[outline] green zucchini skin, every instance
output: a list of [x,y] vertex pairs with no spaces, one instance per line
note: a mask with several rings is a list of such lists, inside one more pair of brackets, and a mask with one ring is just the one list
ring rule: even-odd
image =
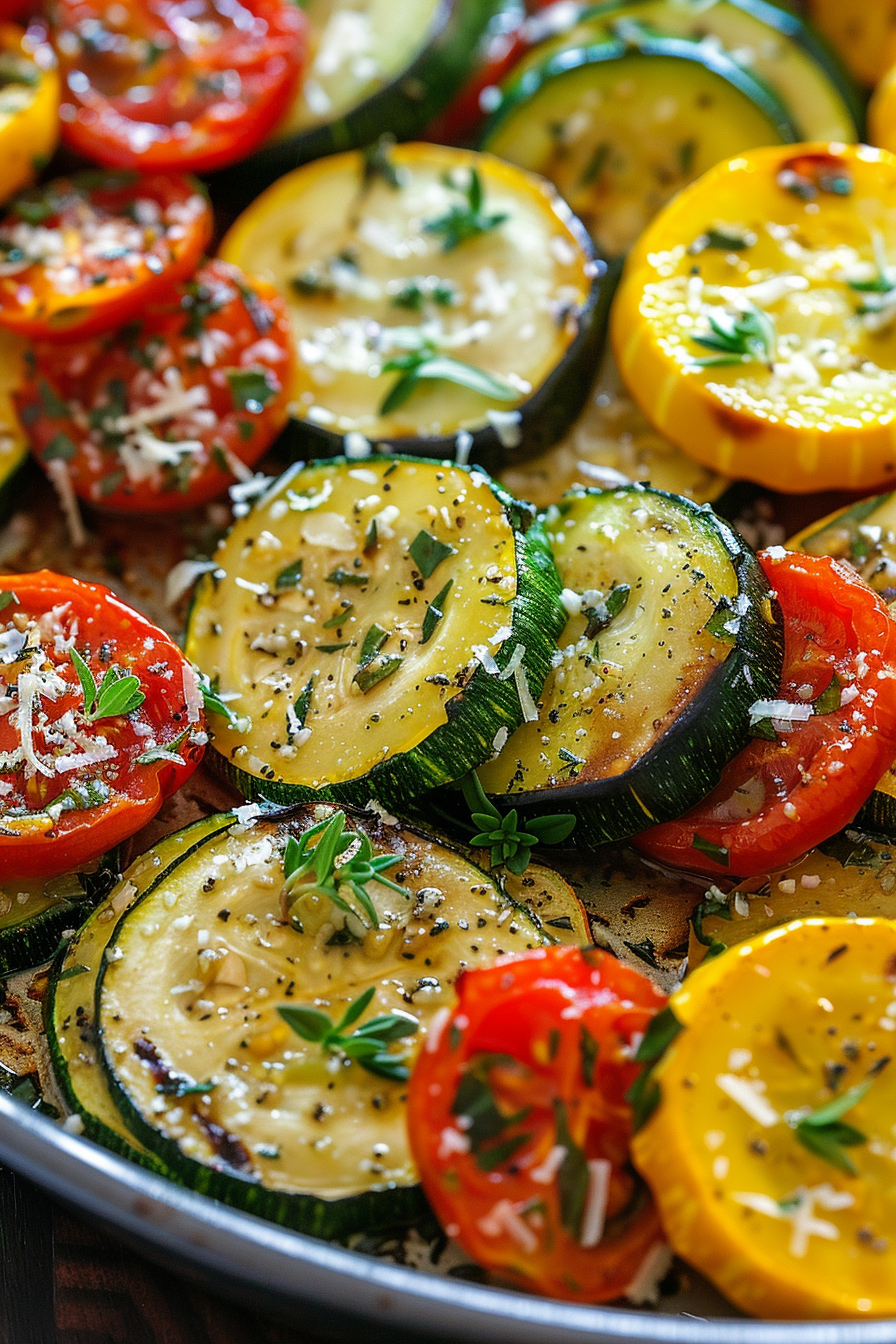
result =
[[482,148],[487,150],[498,130],[520,106],[552,79],[580,66],[616,61],[633,50],[644,56],[668,56],[702,65],[717,74],[763,107],[785,144],[798,140],[798,131],[788,111],[769,87],[725,56],[709,48],[705,49],[686,39],[653,36],[645,34],[635,42],[612,38],[589,45],[558,52],[541,65],[526,71],[515,80],[511,80],[499,105],[488,122],[483,135]]
[[[511,76],[502,89],[502,99],[485,126],[480,147],[552,180],[595,237],[603,254],[618,256],[627,251],[638,232],[625,193],[625,181],[637,182],[637,206],[644,224],[673,193],[673,186],[683,187],[719,158],[773,139],[787,144],[800,138],[794,120],[776,93],[765,83],[719,51],[689,39],[654,36],[638,29],[622,38],[607,36],[594,42],[555,51]],[[564,124],[554,105],[564,97],[566,81],[590,73],[600,82],[615,65],[622,80],[627,60],[675,74],[672,84],[656,84],[655,96],[668,89],[687,72],[699,71],[704,84],[709,77],[719,96],[734,97],[747,118],[741,135],[730,134],[722,145],[710,141],[704,153],[697,129],[689,136],[690,158],[681,158],[682,142],[677,166],[658,165],[673,175],[658,188],[648,177],[654,151],[640,124],[626,140],[626,153],[647,156],[623,180],[623,194],[601,195],[600,154],[617,152],[623,135],[617,125],[609,132],[595,123],[577,137],[588,149],[583,158],[558,157],[556,126]],[[689,128],[700,111],[690,107]],[[571,91],[568,111],[576,104]],[[714,136],[715,120],[708,135]],[[680,107],[680,95],[673,100]]]
[[[473,431],[468,462],[491,473],[525,459],[539,455],[561,439],[574,424],[585,405],[604,346],[611,300],[621,273],[621,261],[604,262],[596,257],[589,235],[571,214],[568,219],[585,251],[592,256],[595,273],[592,288],[580,316],[578,333],[563,357],[540,386],[516,409],[519,419],[512,447],[491,423]],[[345,438],[307,420],[291,419],[278,442],[278,452],[294,459],[313,459],[342,456]],[[374,451],[441,461],[453,459],[457,451],[457,435],[434,438],[412,436],[377,439]]]
[[86,914],[102,896],[103,891],[114,883],[116,870],[110,859],[89,875],[79,875],[83,895],[61,898],[19,923],[0,928],[0,977],[43,963],[56,953],[63,932],[82,923]]
[[[196,1191],[293,1230],[327,1239],[344,1239],[357,1232],[410,1224],[428,1208],[419,1184],[392,1183],[335,1198],[287,1189],[268,1188],[228,1164],[226,1151],[216,1150],[215,1166],[209,1165],[209,1158],[190,1158],[175,1138],[144,1117],[145,1099],[126,1074],[117,1076],[115,1044],[120,1044],[131,1030],[130,1024],[119,1028],[117,1037],[104,1007],[104,987],[114,960],[103,956],[96,984],[96,1020],[99,1024],[100,1053],[111,1094],[132,1134],[163,1162],[166,1172]],[[551,930],[542,930],[540,919],[501,891],[497,884],[464,853],[402,823],[385,825],[377,816],[350,811],[347,821],[370,835],[374,842],[394,851],[397,832],[405,840],[415,865],[417,884],[426,884],[426,851],[432,848],[438,866],[430,870],[445,873],[447,903],[439,909],[454,921],[456,932],[447,932],[447,939],[456,939],[464,951],[471,936],[478,943],[489,938],[510,949],[518,938],[520,949],[557,941]],[[123,935],[136,938],[143,908],[164,880],[186,882],[177,904],[181,910],[193,890],[196,899],[187,907],[212,925],[211,912],[222,896],[199,894],[207,891],[200,881],[205,868],[191,874],[188,867],[196,861],[202,866],[204,842],[191,847],[122,914],[109,940],[109,948],[118,947]],[[267,834],[299,836],[316,818],[317,813],[305,807],[265,810],[258,822]],[[345,962],[349,990],[340,984],[335,952],[328,991],[335,1005],[369,977],[369,966],[385,966],[400,955],[397,948],[386,953],[386,962],[362,960],[360,972]],[[447,988],[461,968],[454,944],[440,938],[434,968]],[[569,911],[578,922],[584,920],[574,894],[557,879],[557,892],[548,894],[560,904],[554,914]],[[485,918],[477,925],[472,916],[477,909],[484,914],[505,908],[520,913],[518,921],[489,918],[490,934],[483,933]],[[151,1017],[137,1027],[152,1041],[156,1035]],[[283,943],[269,961],[275,972],[286,952]],[[229,840],[252,830],[252,822],[238,826]],[[279,904],[279,894],[273,890],[257,899]],[[237,910],[233,888],[228,888],[228,912]],[[421,918],[440,924],[449,925],[432,911]],[[158,909],[145,914],[158,931]],[[464,894],[457,906],[451,904],[452,891]],[[451,862],[456,862],[462,871],[459,878],[454,877]],[[109,991],[112,1000],[122,1007],[114,986]],[[483,957],[493,955],[488,944],[480,950]],[[419,971],[408,968],[404,974],[414,979]],[[460,932],[472,926],[480,930],[478,934]],[[237,821],[237,817],[212,819],[216,822]],[[300,996],[307,990],[298,974]],[[249,1132],[244,1126],[242,1137],[249,1143]],[[212,903],[206,912],[202,900]],[[399,958],[395,968],[407,965]],[[163,927],[160,937],[167,938],[167,930]],[[448,946],[447,960],[440,960]],[[434,1002],[428,1012],[437,1011]]]
[[[148,869],[142,857],[131,865],[107,900],[97,907],[72,940],[59,949],[52,965],[44,1010],[44,1020],[48,1050],[56,1082],[72,1112],[80,1115],[84,1125],[84,1134],[94,1142],[157,1173],[171,1175],[155,1155],[131,1143],[96,1114],[85,1101],[73,1083],[67,1054],[61,1039],[63,1028],[58,1009],[60,978],[66,970],[79,965],[79,949],[86,935],[90,937],[103,911],[115,912],[111,900],[130,883],[134,888],[131,901],[154,890],[177,862],[195,852],[232,822],[232,817],[215,816],[195,823],[184,831],[161,842],[154,849],[161,863]],[[67,1030],[81,1039],[82,1031],[88,1041],[92,1041],[95,1031],[92,1020],[70,1025]],[[95,978],[88,969],[84,983],[88,1002],[93,1006]],[[114,917],[107,921],[107,934],[111,936],[115,927]]]
[[215,176],[216,183],[237,200],[249,200],[283,173],[317,159],[346,150],[367,147],[386,134],[400,141],[414,139],[447,105],[468,72],[479,41],[501,0],[441,0],[424,46],[410,65],[388,84],[337,119],[284,139],[270,141],[237,166]]
[[[727,763],[749,742],[749,706],[758,698],[777,695],[783,658],[783,619],[755,556],[737,534],[708,507],[662,492],[635,486],[616,492],[585,492],[593,495],[638,492],[660,496],[685,511],[714,544],[723,546],[737,578],[737,593],[745,601],[732,650],[670,726],[636,762],[616,777],[491,796],[496,806],[504,813],[517,808],[523,817],[570,812],[578,819],[569,844],[592,849],[628,838],[664,820],[680,816],[713,789]],[[774,617],[770,624],[763,607]]]
[[[796,14],[766,0],[724,0],[728,6],[767,26],[770,39],[775,34],[783,41],[798,49],[818,67],[836,95],[844,124],[838,135],[853,140],[860,140],[864,122],[864,104],[858,88],[835,52],[817,30]],[[637,20],[639,7],[657,9],[654,0],[605,0],[582,9],[577,19],[574,32],[579,33],[588,25],[593,25],[597,37],[611,30],[618,17]],[[832,139],[831,126],[826,119],[820,127],[815,120],[805,121],[805,112],[772,78],[767,81],[786,105],[799,132],[799,139]],[[698,1],[691,6],[695,41],[713,32],[712,4],[708,7]],[[682,19],[687,18],[688,5],[671,0],[669,36],[680,36]],[[649,31],[656,36],[665,33],[662,17],[654,13],[649,20]],[[550,40],[551,51],[567,45],[561,36]]]
[[[307,786],[266,779],[248,773],[212,747],[208,758],[213,767],[247,799],[283,806],[305,802],[334,801],[364,807],[373,797],[389,808],[400,809],[422,794],[461,778],[491,756],[496,732],[503,726],[512,731],[523,719],[514,679],[501,680],[478,666],[464,689],[448,703],[448,719],[417,746],[377,764],[363,776],[316,790]],[[500,669],[508,663],[513,646],[522,643],[526,652],[522,663],[533,696],[548,676],[556,640],[565,625],[566,613],[559,600],[561,584],[547,535],[532,506],[515,499],[492,480],[489,487],[506,512],[513,527],[518,580],[517,595],[512,604],[511,633],[495,658]],[[187,625],[188,633],[202,602],[206,575],[197,588]],[[399,458],[368,457],[365,464],[402,461],[430,463],[428,459],[403,457]],[[272,494],[299,470],[301,464],[289,471],[272,487]],[[360,464],[340,458],[333,466],[356,467]],[[264,496],[255,507],[262,507],[269,496]]]

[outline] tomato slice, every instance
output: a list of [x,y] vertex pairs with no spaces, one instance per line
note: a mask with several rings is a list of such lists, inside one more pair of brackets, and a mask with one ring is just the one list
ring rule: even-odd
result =
[[219,494],[263,454],[286,422],[293,354],[285,304],[271,285],[246,277],[237,267],[216,260],[207,264],[166,303],[133,324],[106,337],[63,345],[47,342],[36,345],[25,385],[16,396],[19,413],[39,462],[51,473],[63,461],[76,495],[93,505],[118,510],[161,511],[191,507]]
[[210,171],[246,156],[272,131],[288,108],[305,62],[308,23],[301,7],[290,0],[135,0],[113,6],[91,0],[54,0],[53,25],[64,90],[61,112],[63,141],[74,150],[102,164],[126,168]]
[[0,872],[8,879],[55,876],[96,858],[136,832],[158,812],[164,800],[192,774],[203,755],[206,739],[201,696],[193,670],[171,638],[101,586],[42,571],[0,577]]
[[728,764],[716,789],[683,817],[644,832],[632,842],[641,852],[661,862],[712,876],[752,877],[784,868],[850,822],[896,755],[896,625],[883,600],[848,567],[826,557],[812,557],[775,548],[760,554],[760,563],[777,595],[785,621],[785,649],[780,701],[754,705],[756,739]]
[[90,172],[51,181],[16,197],[0,227],[0,325],[32,338],[68,340],[108,330],[138,314],[179,280],[191,276],[212,234],[212,215],[208,200],[199,182],[186,176]]
[[633,1117],[625,1094],[640,1072],[633,1059],[637,1043],[666,998],[648,979],[602,951],[563,946],[502,958],[492,967],[463,972],[457,983],[458,1005],[439,1029],[435,1026],[417,1060],[409,1088],[408,1119],[411,1146],[427,1196],[443,1226],[478,1263],[529,1288],[555,1297],[586,1302],[609,1301],[623,1294],[663,1236],[648,1193],[627,1162]]

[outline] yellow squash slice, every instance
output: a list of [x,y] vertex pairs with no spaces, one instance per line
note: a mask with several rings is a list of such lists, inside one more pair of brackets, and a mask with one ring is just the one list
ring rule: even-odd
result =
[[674,1038],[647,1081],[647,1091],[658,1085],[660,1102],[633,1142],[633,1160],[651,1185],[672,1249],[708,1276],[735,1305],[752,1314],[773,1318],[888,1317],[896,1314],[896,1176],[893,1123],[896,1106],[896,1065],[889,1064],[896,1028],[896,923],[885,919],[812,918],[764,933],[702,966],[672,998],[665,1028]]
[[750,151],[716,168],[671,203],[646,232],[629,258],[611,319],[614,350],[624,380],[655,427],[707,466],[784,491],[871,488],[896,477],[896,158],[886,152],[860,146],[815,144]]

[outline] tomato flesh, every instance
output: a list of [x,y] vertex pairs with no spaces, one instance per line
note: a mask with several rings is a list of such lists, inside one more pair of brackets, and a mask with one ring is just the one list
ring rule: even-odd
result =
[[211,236],[213,215],[200,183],[181,175],[139,177],[125,173],[87,173],[52,181],[16,197],[0,226],[0,325],[35,339],[70,340],[110,329],[128,319],[194,270]]
[[152,0],[133,0],[127,5],[108,5],[89,0],[55,0],[53,26],[64,90],[61,110],[63,140],[74,150],[100,163],[116,167],[212,171],[245,156],[271,132],[288,107],[304,65],[308,24],[301,7],[290,0]]
[[774,548],[758,557],[785,616],[785,649],[780,698],[808,717],[803,721],[761,716],[755,730],[774,736],[774,740],[756,739],[728,764],[717,787],[685,816],[645,832],[632,841],[640,851],[661,862],[711,876],[755,877],[787,866],[850,822],[896,755],[896,625],[883,600],[849,568],[830,558],[807,556]]
[[16,399],[34,453],[45,468],[62,459],[76,494],[92,505],[117,510],[159,511],[180,509],[201,503],[219,494],[263,454],[286,421],[292,359],[291,338],[284,304],[272,286],[249,278],[228,263],[212,261],[142,321],[104,337],[82,342],[37,344],[28,378]]
[[[70,871],[102,854],[138,831],[193,772],[203,755],[206,739],[201,699],[193,671],[172,639],[101,586],[42,571],[33,574],[0,576],[0,870],[5,878],[47,877]],[[88,671],[86,686],[73,653],[80,656]]]
[[608,1301],[622,1295],[663,1235],[648,1194],[627,1162],[633,1115],[625,1094],[640,1072],[633,1058],[638,1041],[666,998],[648,979],[598,949],[554,947],[499,960],[494,966],[465,972],[457,982],[458,1005],[440,1030],[434,1029],[415,1065],[407,1099],[410,1141],[426,1194],[445,1229],[480,1264],[540,1293],[583,1302]]

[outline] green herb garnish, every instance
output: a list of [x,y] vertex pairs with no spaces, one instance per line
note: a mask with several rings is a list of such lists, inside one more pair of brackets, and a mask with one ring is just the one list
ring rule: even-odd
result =
[[815,1111],[801,1118],[794,1127],[794,1135],[802,1145],[817,1156],[850,1175],[857,1175],[855,1165],[845,1148],[867,1143],[867,1135],[843,1121],[842,1117],[861,1101],[867,1093],[887,1060],[882,1060],[878,1065],[875,1075],[848,1089]]
[[70,656],[82,688],[84,699],[84,717],[92,723],[105,718],[127,715],[140,707],[146,698],[138,678],[114,666],[109,668],[98,687],[89,667],[76,650],[72,648]]
[[374,996],[376,987],[371,986],[348,1006],[339,1021],[334,1024],[328,1015],[315,1008],[295,1006],[279,1006],[277,1011],[290,1028],[304,1040],[318,1044],[328,1053],[339,1054],[356,1062],[368,1072],[391,1080],[405,1081],[411,1076],[404,1057],[391,1054],[388,1047],[394,1042],[415,1035],[419,1027],[419,1021],[408,1013],[393,1013],[377,1015],[351,1032],[346,1032],[364,1012]]
[[576,824],[576,818],[568,813],[528,819],[523,830],[520,826],[516,809],[503,816],[487,797],[475,771],[469,774],[462,783],[463,794],[471,813],[471,820],[480,832],[472,837],[470,845],[489,847],[491,867],[503,866],[516,875],[522,874],[530,863],[532,847],[538,843],[559,844],[571,834]]
[[422,623],[421,644],[427,643],[434,633],[439,622],[443,619],[445,602],[454,580],[450,578],[446,584],[428,605]]
[[711,357],[692,360],[694,365],[702,367],[747,363],[758,360],[770,366],[776,350],[777,334],[774,320],[752,302],[747,311],[733,314],[723,308],[706,309],[706,313],[710,327],[710,333],[691,336],[693,342],[718,353]]
[[[343,913],[358,916],[358,912],[343,896],[341,889],[346,888],[353,894],[370,928],[375,929],[379,924],[379,918],[367,889],[368,882],[374,881],[405,895],[405,889],[384,876],[385,870],[401,862],[399,855],[374,855],[370,840],[361,833],[345,830],[346,816],[345,811],[338,811],[330,818],[306,830],[299,839],[290,836],[284,854],[284,901],[288,909],[300,895],[312,892],[323,894]],[[357,842],[357,850],[347,864],[340,864],[339,858]],[[316,837],[318,842],[309,849],[309,841]]]
[[505,403],[518,401],[520,395],[515,388],[478,367],[439,352],[433,342],[425,341],[417,349],[387,360],[382,367],[382,373],[396,372],[400,374],[378,409],[381,415],[387,415],[403,406],[422,382],[445,381],[468,389],[488,399]]
[[424,223],[423,227],[426,232],[442,235],[444,252],[451,251],[464,242],[494,230],[506,221],[509,216],[506,212],[494,214],[486,214],[483,209],[484,195],[480,173],[475,169],[471,169],[466,187],[458,186],[449,173],[442,178],[445,185],[461,193],[464,198],[463,204],[454,204],[446,214]]
[[248,411],[253,414],[260,414],[267,402],[277,394],[278,388],[272,384],[268,371],[257,369],[227,370],[227,377],[235,409]]
[[251,728],[252,722],[250,717],[237,715],[222,698],[219,689],[217,676],[213,681],[193,665],[200,691],[202,695],[205,709],[208,713],[216,714],[226,721],[230,729],[239,734],[246,734]]
[[439,565],[449,556],[456,553],[455,548],[443,542],[424,530],[420,530],[409,546],[409,554],[423,579],[428,579]]

